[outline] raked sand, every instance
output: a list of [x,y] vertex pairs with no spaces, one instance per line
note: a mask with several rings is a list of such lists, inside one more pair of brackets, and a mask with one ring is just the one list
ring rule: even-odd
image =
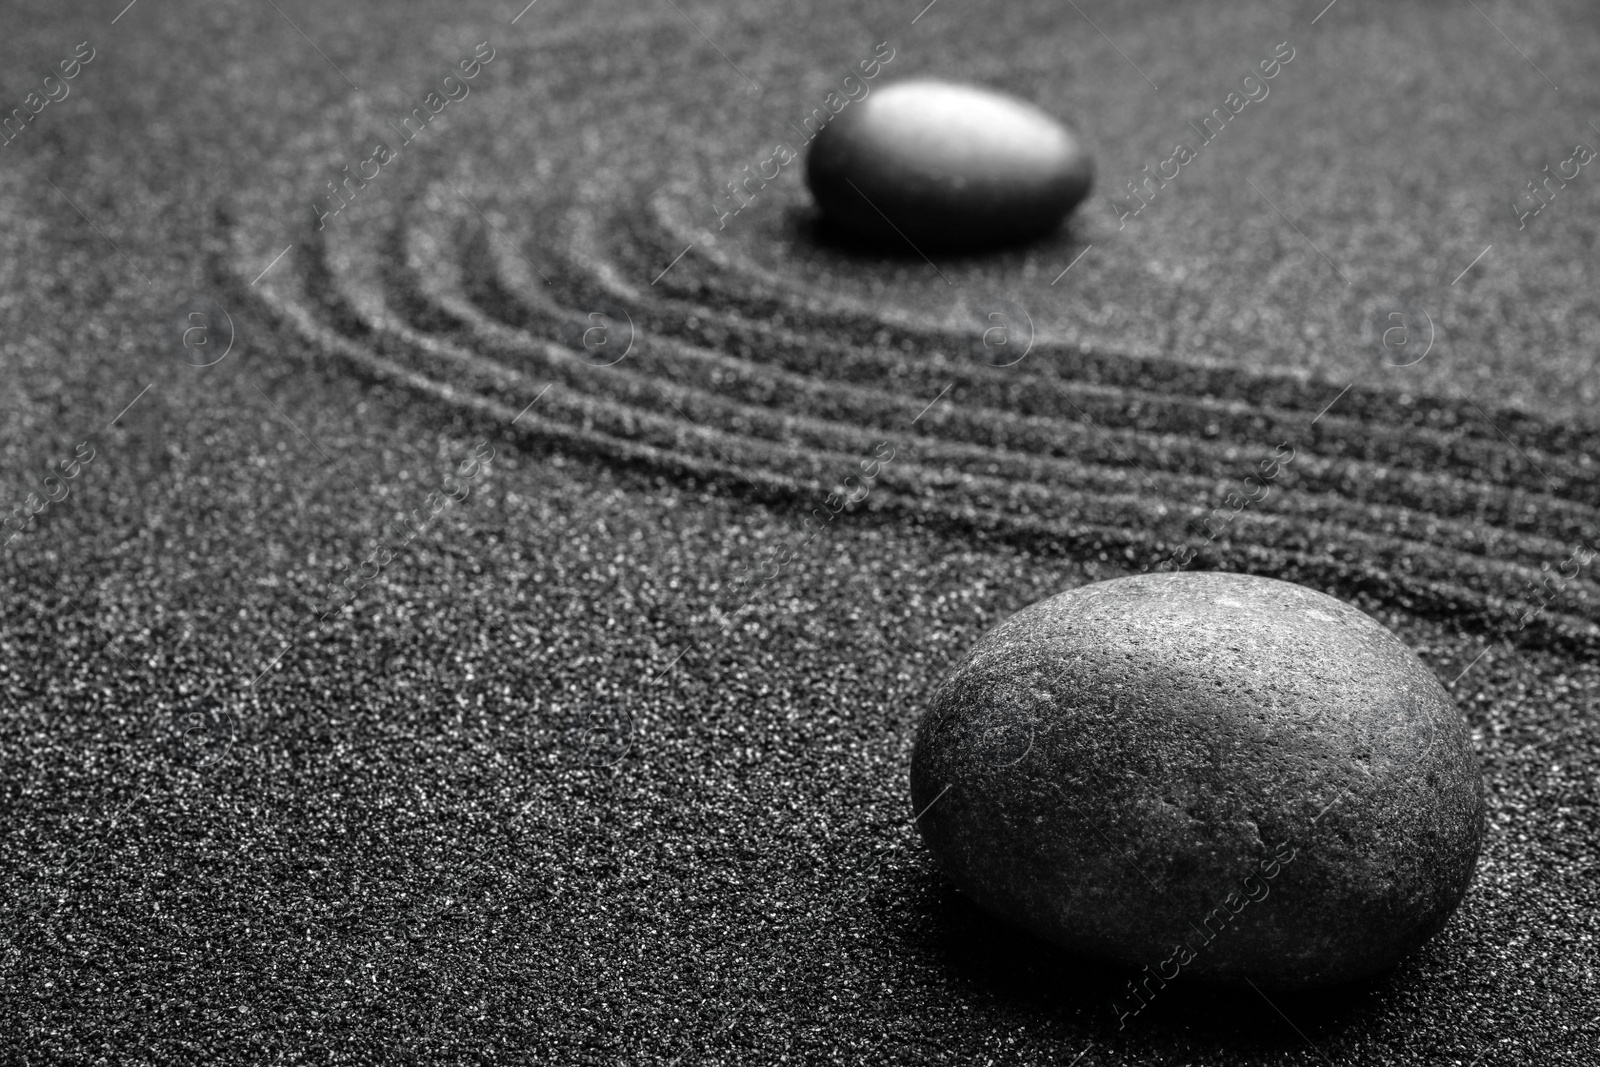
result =
[[[5,546],[1,653],[0,1058],[31,1062],[367,1062],[377,1058],[543,1062],[1208,1063],[1583,1063],[1593,1022],[1597,589],[1581,543],[1599,523],[1594,176],[1583,166],[1530,218],[1526,187],[1599,139],[1600,89],[1586,82],[1600,27],[1593,11],[1244,4],[1054,5],[532,4],[307,6],[147,1],[4,14],[0,101],[32,119],[0,153],[0,485],[34,522]],[[1477,882],[1447,929],[1392,974],[1328,996],[1259,998],[1174,986],[1123,1031],[1111,1007],[1126,977],[996,926],[949,890],[916,838],[905,779],[912,727],[934,686],[988,626],[1043,595],[1167,562],[1287,578],[1353,601],[1401,633],[1461,704],[1489,778],[1489,836]],[[1096,157],[1097,189],[1058,235],[1024,249],[968,258],[842,248],[820,240],[800,175],[807,131],[877,85],[915,74],[978,81],[1037,102],[1078,129]],[[1252,68],[1288,51],[1266,91],[1228,103]],[[59,92],[59,68],[83,41],[95,54]]]

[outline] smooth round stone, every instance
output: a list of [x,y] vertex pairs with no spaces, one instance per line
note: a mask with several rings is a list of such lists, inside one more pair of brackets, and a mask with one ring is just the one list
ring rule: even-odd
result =
[[[1179,973],[1287,989],[1340,983],[1386,969],[1440,930],[1468,887],[1483,836],[1484,788],[1465,722],[1435,676],[1384,626],[1343,601],[1290,583],[1231,573],[1160,573],[1110,580],[1062,593],[1021,610],[983,637],[940,688],[917,730],[910,786],[921,835],[958,888],[982,907],[1069,949],[1140,968],[1141,990],[1155,990]],[[1138,1006],[1130,991],[1118,990],[1127,1011]]]
[[1049,233],[1089,191],[1094,166],[1075,136],[1047,113],[1024,101],[986,89],[931,80],[915,80],[889,84],[847,107],[814,137],[807,160],[807,183],[829,223],[856,236],[883,241],[910,241],[919,247],[998,244]]

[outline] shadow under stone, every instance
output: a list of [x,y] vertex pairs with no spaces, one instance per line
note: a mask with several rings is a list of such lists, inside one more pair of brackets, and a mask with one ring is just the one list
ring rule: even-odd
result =
[[924,263],[933,255],[966,263],[1003,267],[1045,247],[1059,246],[1062,251],[1074,255],[1085,243],[1074,236],[1073,220],[1070,216],[1059,225],[1026,239],[993,242],[923,238],[913,242],[887,225],[880,234],[868,235],[839,226],[815,207],[791,208],[786,214],[786,225],[797,245],[859,261],[874,261],[886,264]]
[[927,921],[907,948],[941,968],[964,993],[1044,1026],[1060,1025],[1083,1031],[1103,1050],[1125,1053],[1130,1062],[1143,1062],[1151,1056],[1184,1058],[1208,1052],[1220,1060],[1250,1062],[1312,1047],[1327,1055],[1346,1044],[1347,1035],[1370,1031],[1373,1017],[1406,985],[1405,966],[1344,986],[1293,992],[1261,992],[1246,984],[1208,982],[1180,976],[1157,990],[1137,1013],[1122,1014],[1139,1006],[1127,984],[1143,976],[1121,965],[1061,949],[978,908],[939,875],[930,871],[924,895]]

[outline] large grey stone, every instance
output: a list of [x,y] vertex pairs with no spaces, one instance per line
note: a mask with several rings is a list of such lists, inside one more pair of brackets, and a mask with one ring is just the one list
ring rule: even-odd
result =
[[1366,614],[1332,597],[1289,583],[1244,575],[1169,573],[1115,579],[1063,593],[1021,610],[982,638],[941,686],[917,731],[910,786],[922,836],[952,880],[977,904],[1063,946],[1146,970],[1139,991],[1146,998],[1179,972],[1282,988],[1328,985],[1369,975],[1392,965],[1439,931],[1468,888],[1483,834],[1484,788],[1465,722],[1436,678],[1396,636]]
[[1053,117],[1031,104],[988,89],[933,80],[914,80],[887,85],[844,111],[819,132],[807,156],[807,183],[828,221],[857,236],[889,242],[909,241],[920,248],[997,244],[1039,235],[1054,229],[1091,188],[1092,160],[1077,138]]

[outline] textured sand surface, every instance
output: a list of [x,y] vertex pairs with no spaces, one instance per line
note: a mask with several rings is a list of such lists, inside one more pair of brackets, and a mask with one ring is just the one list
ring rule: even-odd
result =
[[[95,456],[0,554],[0,1059],[25,1062],[782,1062],[1180,1064],[1586,1064],[1596,1047],[1597,619],[1594,568],[1561,567],[1600,521],[1595,177],[1586,166],[1521,230],[1512,198],[1598,134],[1600,17],[1584,4],[1306,4],[616,4],[139,3],[19,5],[0,15],[0,104],[9,111],[84,40],[96,55],[0,156],[0,478],[7,510],[85,442]],[[1177,552],[1193,566],[1286,577],[1353,601],[1399,632],[1460,702],[1488,777],[1489,832],[1476,883],[1447,929],[1392,973],[1331,995],[1224,998],[1176,983],[1122,1031],[1110,1006],[1126,980],[991,922],[948,888],[917,841],[905,783],[912,727],[937,683],[981,633],[1017,608],[1076,584],[1154,567]],[[1098,187],[1067,230],[1030,248],[970,259],[863,253],[818,241],[796,161],[736,213],[724,183],[757,171],[880,41],[895,49],[877,80],[923,74],[986,82],[1061,114],[1096,153]],[[1122,229],[1108,197],[1181,140],[1196,154]],[[1208,144],[1190,130],[1283,41],[1295,56]],[[396,128],[484,40],[494,56],[408,145]],[[210,300],[231,318],[232,348],[212,367],[180,341],[194,300]],[[395,154],[320,232],[313,204],[382,140]],[[1391,367],[1364,336],[1401,306],[1422,362]],[[1236,515],[1228,500],[1266,460],[1293,454]],[[327,619],[329,586],[354,574],[359,594]],[[980,344],[1001,313],[1017,363]]]

